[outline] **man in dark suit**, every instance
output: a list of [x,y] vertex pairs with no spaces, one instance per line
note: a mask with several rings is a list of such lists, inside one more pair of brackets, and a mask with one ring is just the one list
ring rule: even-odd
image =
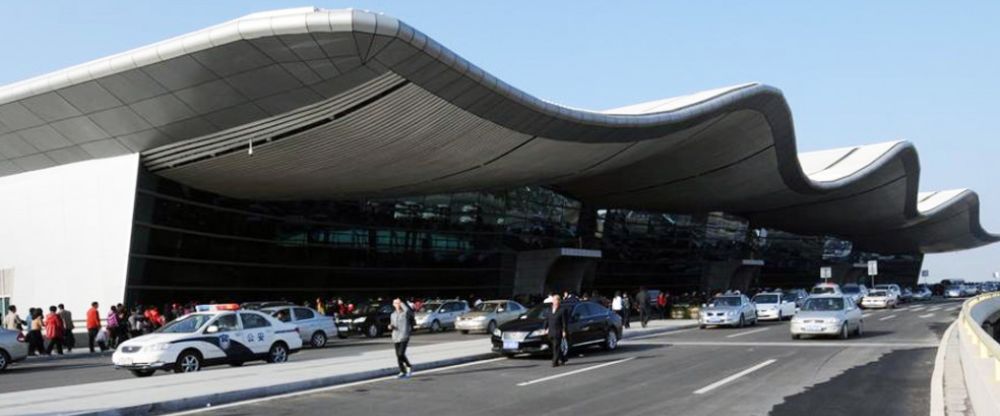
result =
[[563,353],[561,346],[566,336],[566,332],[568,328],[568,321],[566,309],[560,307],[561,299],[558,294],[554,294],[551,298],[550,308],[547,313],[546,325],[548,329],[548,336],[551,342],[552,358],[552,366],[555,367],[565,364],[568,359]]

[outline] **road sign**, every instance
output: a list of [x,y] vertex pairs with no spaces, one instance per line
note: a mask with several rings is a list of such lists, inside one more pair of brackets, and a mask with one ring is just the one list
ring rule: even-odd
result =
[[878,264],[877,260],[872,260],[868,261],[868,274],[872,276],[877,275],[878,273],[878,267],[877,269]]
[[923,277],[929,277],[929,270],[922,270],[921,275]]
[[823,279],[828,279],[832,277],[832,268],[827,266],[825,267],[821,267],[820,272],[820,277]]

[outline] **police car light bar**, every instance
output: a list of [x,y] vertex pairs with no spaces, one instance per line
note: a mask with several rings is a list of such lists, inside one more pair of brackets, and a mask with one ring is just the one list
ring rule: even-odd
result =
[[197,305],[196,310],[200,312],[213,311],[234,311],[240,309],[240,305],[233,303],[231,304],[217,304]]

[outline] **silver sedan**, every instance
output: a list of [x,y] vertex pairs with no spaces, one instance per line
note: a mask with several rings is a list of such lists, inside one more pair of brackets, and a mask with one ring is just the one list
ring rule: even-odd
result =
[[23,360],[27,357],[28,349],[24,335],[18,331],[4,329],[0,329],[0,371],[4,371],[9,364]]
[[699,313],[699,325],[702,330],[709,326],[730,326],[738,328],[748,324],[753,325],[757,324],[758,319],[755,305],[744,295],[726,295],[713,298]]
[[808,298],[797,315],[791,321],[790,329],[792,338],[797,339],[804,335],[815,335],[838,336],[843,339],[849,338],[852,333],[860,336],[863,332],[863,319],[861,310],[848,296],[840,295],[821,295]]
[[339,336],[338,328],[334,321],[333,317],[326,316],[311,308],[298,306],[278,306],[264,308],[260,311],[271,315],[283,322],[293,324],[297,326],[304,345],[309,345],[315,348],[323,348],[327,343],[328,339]]
[[472,331],[491,333],[500,325],[517,318],[528,310],[517,302],[509,300],[489,300],[481,303],[475,306],[472,311],[466,313],[458,317],[455,323],[456,328],[464,334],[466,334]]

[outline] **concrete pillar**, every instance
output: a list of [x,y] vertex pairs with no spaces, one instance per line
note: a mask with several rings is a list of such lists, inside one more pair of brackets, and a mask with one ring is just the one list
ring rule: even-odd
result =
[[546,290],[579,292],[585,278],[593,280],[597,263],[601,255],[601,251],[571,248],[555,248],[518,252],[514,288],[514,295],[529,294],[544,294]]

